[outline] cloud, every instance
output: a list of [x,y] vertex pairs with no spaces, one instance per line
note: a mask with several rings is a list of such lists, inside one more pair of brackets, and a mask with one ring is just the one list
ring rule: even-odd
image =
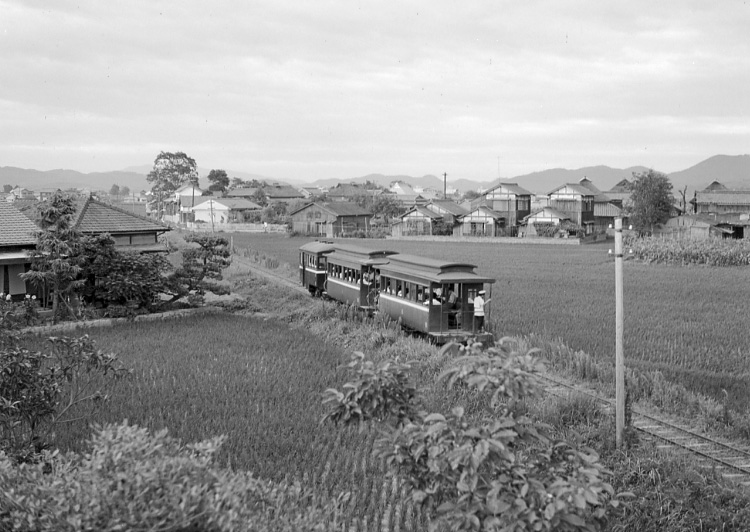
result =
[[0,105],[4,118],[0,156],[9,164],[38,168],[67,166],[82,170],[105,170],[123,160],[123,166],[145,164],[162,149],[185,150],[201,164],[289,178],[301,173],[316,177],[346,177],[374,172],[433,174],[446,166],[477,177],[495,177],[498,154],[507,164],[505,175],[541,170],[549,163],[570,166],[642,164],[644,154],[670,171],[692,165],[705,154],[747,152],[747,127],[750,44],[745,36],[750,10],[738,2],[717,7],[694,0],[674,7],[642,1],[615,5],[577,0],[493,4],[404,2],[178,2],[136,0],[125,3],[55,1],[51,3],[0,0],[3,84],[0,88]]

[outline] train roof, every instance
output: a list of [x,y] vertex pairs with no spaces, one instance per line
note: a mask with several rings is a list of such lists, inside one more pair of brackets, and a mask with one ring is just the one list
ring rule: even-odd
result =
[[337,244],[333,253],[328,256],[328,260],[333,263],[340,262],[349,265],[378,265],[386,263],[389,256],[398,253],[394,251],[378,249],[374,250],[358,246],[343,244]]
[[476,266],[470,263],[458,262],[452,262],[406,254],[399,254],[390,257],[387,264],[382,265],[380,269],[383,274],[399,274],[435,282],[461,282],[494,283],[496,279],[480,276],[474,271]]
[[300,250],[312,253],[323,253],[335,251],[336,247],[332,242],[326,242],[316,241],[305,244],[299,248]]

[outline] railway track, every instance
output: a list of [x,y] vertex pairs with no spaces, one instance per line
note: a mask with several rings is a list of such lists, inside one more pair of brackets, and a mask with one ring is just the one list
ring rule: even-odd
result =
[[[717,470],[724,478],[734,481],[743,486],[750,487],[750,446],[745,448],[715,439],[673,422],[636,410],[632,410],[632,425],[645,440],[654,442],[658,449],[675,454],[687,454],[693,457],[699,467]],[[615,402],[592,391],[548,375],[537,374],[540,379],[547,382],[545,392],[561,397],[567,397],[572,393],[586,395],[596,400],[609,413],[614,416]],[[296,282],[257,265],[246,258],[235,256],[233,260],[257,274],[301,293],[309,293]]]
[[[654,442],[660,450],[694,457],[698,466],[707,469],[714,469],[724,477],[746,487],[750,485],[750,448],[724,442],[697,432],[688,427],[634,409],[631,414],[632,425],[644,439]],[[549,384],[544,388],[546,392],[559,397],[565,397],[573,393],[589,396],[603,406],[605,411],[614,415],[616,401],[601,396],[597,393],[546,375],[537,375]]]

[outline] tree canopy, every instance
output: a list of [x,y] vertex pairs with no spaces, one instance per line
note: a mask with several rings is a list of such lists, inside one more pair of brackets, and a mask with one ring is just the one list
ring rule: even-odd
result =
[[665,222],[669,219],[674,199],[672,193],[672,184],[665,174],[650,169],[645,172],[633,174],[634,180],[628,210],[631,223],[639,233],[653,232],[654,226]]
[[153,170],[147,175],[147,182],[153,183],[152,192],[158,197],[164,197],[169,195],[176,191],[180,186],[190,182],[197,186],[199,177],[195,160],[182,152],[170,153],[172,152],[162,152],[155,158]]
[[226,192],[230,184],[230,180],[225,170],[219,169],[212,169],[209,174],[208,177],[209,182],[211,183],[208,190],[212,192]]

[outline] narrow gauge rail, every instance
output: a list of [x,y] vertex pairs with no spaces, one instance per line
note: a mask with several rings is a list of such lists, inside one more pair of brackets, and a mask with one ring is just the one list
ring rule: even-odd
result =
[[[750,486],[750,451],[727,444],[642,412],[632,411],[633,427],[648,438],[660,442],[662,448],[688,452],[709,467],[719,470],[723,477],[732,480],[745,487]],[[603,397],[591,391],[580,388],[546,375],[536,374],[541,379],[551,384],[545,388],[546,392],[561,397],[573,392],[589,396],[604,405],[610,412],[615,406],[614,401]],[[242,264],[259,274],[275,280],[296,291],[306,294],[310,293],[307,288],[289,279],[257,266],[247,261],[241,260]]]
[[[632,410],[632,426],[649,439],[656,441],[659,448],[687,452],[694,456],[707,467],[714,468],[725,478],[735,481],[744,486],[750,486],[750,450],[725,443],[696,432],[692,430],[639,411]],[[571,392],[582,394],[593,398],[598,402],[604,404],[608,411],[614,411],[615,401],[601,396],[591,391],[580,388],[546,375],[537,375],[541,380],[548,381],[551,385],[544,390],[559,397]]]

